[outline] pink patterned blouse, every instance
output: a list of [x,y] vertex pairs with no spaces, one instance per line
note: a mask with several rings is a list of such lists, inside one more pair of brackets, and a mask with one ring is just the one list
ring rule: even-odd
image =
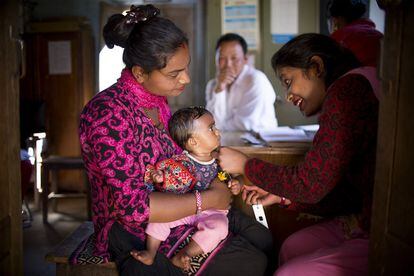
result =
[[143,108],[158,108],[160,121],[166,126],[171,115],[166,98],[150,94],[134,79],[129,69],[125,69],[117,83],[96,95],[85,107],[80,117],[79,132],[83,158],[91,187],[93,219],[96,237],[96,247],[95,254],[102,256],[105,260],[109,260],[108,247],[108,234],[114,222],[118,222],[126,230],[144,241],[146,236],[144,231],[149,219],[149,195],[152,189],[145,185],[143,179],[146,165],[151,164],[181,152],[172,140],[166,130],[158,130],[144,113]]

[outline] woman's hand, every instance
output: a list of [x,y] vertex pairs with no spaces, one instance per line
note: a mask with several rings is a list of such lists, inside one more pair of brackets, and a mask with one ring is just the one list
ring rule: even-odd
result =
[[242,185],[238,179],[232,178],[228,183],[228,187],[233,195],[238,195],[240,193],[242,189]]
[[225,171],[226,171],[231,174],[244,174],[244,168],[246,163],[248,159],[248,156],[239,151],[226,147],[221,147],[217,158],[219,162],[220,167]]
[[229,69],[227,68],[223,68],[225,69],[220,69],[217,75],[216,80],[216,86],[214,90],[214,92],[218,93],[224,90],[234,82],[237,77],[237,74],[236,74]]
[[[275,204],[279,204],[281,201],[281,197],[277,196],[266,191],[262,189],[257,186],[250,186],[244,185],[242,196],[243,202],[244,200],[247,205],[262,204],[263,206],[267,206]],[[287,200],[286,203],[290,204],[290,201]]]

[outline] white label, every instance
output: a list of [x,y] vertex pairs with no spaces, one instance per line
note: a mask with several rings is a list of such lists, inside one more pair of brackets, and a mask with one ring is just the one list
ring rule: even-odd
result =
[[253,210],[255,215],[256,220],[263,225],[268,228],[269,228],[268,226],[266,217],[264,209],[262,204],[255,204],[257,205],[252,205]]

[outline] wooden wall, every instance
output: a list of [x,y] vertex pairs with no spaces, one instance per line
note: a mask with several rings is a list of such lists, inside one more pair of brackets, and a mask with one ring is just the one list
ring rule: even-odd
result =
[[414,1],[383,1],[377,1],[386,11],[386,22],[380,69],[380,76],[382,80],[382,91],[380,103],[376,179],[374,196],[370,254],[370,275],[414,275],[414,184],[412,172],[414,163],[414,111],[413,107],[414,99],[413,87],[414,57]]
[[0,64],[2,64],[0,71],[0,96],[2,109],[0,113],[0,193],[1,197],[0,204],[0,275],[23,275],[21,207],[20,167],[19,144],[19,78],[22,72],[20,66],[21,57],[20,44],[18,40],[20,32],[22,31],[21,14],[21,6],[19,1],[8,0],[4,1],[0,1]]

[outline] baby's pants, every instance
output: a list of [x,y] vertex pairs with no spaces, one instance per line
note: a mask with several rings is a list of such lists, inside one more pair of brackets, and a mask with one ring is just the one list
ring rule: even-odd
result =
[[163,242],[170,234],[170,229],[183,224],[193,225],[199,230],[191,237],[200,247],[204,253],[210,253],[218,244],[222,240],[228,235],[228,225],[227,210],[204,210],[200,214],[188,216],[178,220],[166,223],[149,223],[146,229],[147,234]]

